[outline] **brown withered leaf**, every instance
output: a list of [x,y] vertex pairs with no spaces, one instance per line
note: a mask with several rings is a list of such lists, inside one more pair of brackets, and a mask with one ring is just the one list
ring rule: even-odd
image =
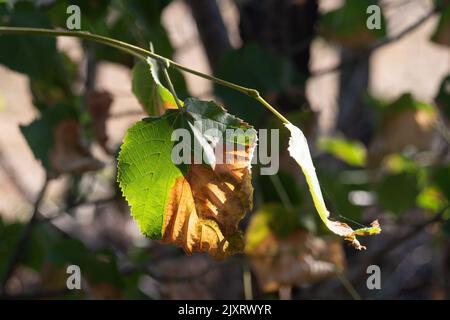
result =
[[102,148],[108,153],[110,153],[106,145],[108,138],[106,130],[106,122],[108,118],[111,105],[113,101],[112,95],[107,91],[91,91],[86,94],[85,99],[86,104],[91,117],[91,129],[93,133],[95,139]]
[[103,167],[103,164],[92,156],[87,146],[83,144],[81,137],[81,131],[79,121],[72,119],[67,119],[57,124],[53,129],[54,144],[48,155],[50,166],[54,174],[69,173],[80,173],[88,171],[97,170]]
[[[393,153],[400,152],[405,148],[409,146],[413,146],[420,150],[428,150],[431,146],[435,133],[434,125],[437,114],[432,108],[415,108],[412,104],[409,109],[398,112],[394,112],[383,119],[379,128],[368,150],[368,168],[378,167],[386,156]],[[412,103],[418,103],[413,101]]]
[[281,238],[272,233],[267,236],[261,243],[251,250],[246,252],[250,257],[251,261],[251,265],[260,286],[266,292],[278,291],[281,287],[310,284],[314,283],[335,275],[344,270],[345,264],[345,256],[342,247],[342,243],[340,239],[335,237],[325,239],[317,237],[305,230],[299,230],[285,238]]
[[[238,224],[246,212],[252,209],[252,200],[253,188],[251,184],[251,171],[249,166],[250,160],[249,146],[244,150],[236,150],[228,151],[224,154],[232,154],[230,163],[217,163],[214,168],[201,164],[192,164],[184,177],[178,178],[171,192],[164,221],[164,231],[162,239],[162,243],[172,243],[183,247],[186,253],[199,252],[207,252],[216,259],[221,259],[229,255],[242,251],[243,247],[242,233],[238,230]],[[215,147],[222,148],[223,144]]]

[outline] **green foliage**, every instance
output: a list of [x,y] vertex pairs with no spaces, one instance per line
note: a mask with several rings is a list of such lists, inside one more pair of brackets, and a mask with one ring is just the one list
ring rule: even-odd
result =
[[450,4],[448,4],[444,7],[444,3],[440,4],[440,6],[444,8],[442,13],[439,20],[438,24],[434,32],[431,37],[431,40],[435,42],[436,43],[448,46],[450,46]]
[[171,159],[171,151],[174,144],[171,140],[171,134],[179,115],[178,111],[167,111],[161,118],[148,118],[137,123],[128,130],[121,148],[118,159],[118,181],[123,193],[131,207],[131,211],[141,230],[145,235],[153,239],[160,239],[162,235],[165,206],[171,188],[174,184],[176,179],[183,175],[183,168],[174,165]]
[[345,162],[350,165],[357,166],[364,166],[366,162],[367,152],[366,148],[362,143],[355,141],[350,141],[343,138],[324,138],[319,141],[319,148],[324,151],[333,155],[337,158]]
[[248,238],[247,236],[246,250],[252,250],[257,246],[269,235],[273,233],[281,238],[286,238],[301,227],[300,222],[296,214],[287,210],[280,204],[267,203],[257,211],[255,212],[252,218],[252,222],[247,231]]
[[0,278],[2,278],[5,273],[8,266],[8,263],[11,259],[14,252],[15,245],[19,239],[22,228],[22,226],[20,223],[16,223],[7,225],[0,219],[0,258],[1,256],[0,263]]
[[450,75],[448,75],[448,76],[444,78],[441,84],[437,95],[435,99],[436,103],[440,106],[440,108],[445,116],[450,119]]
[[400,113],[409,110],[421,110],[432,111],[433,107],[427,103],[416,100],[415,99],[411,93],[406,93],[402,95],[399,98],[389,105],[387,106],[385,111],[388,113]]
[[417,205],[422,208],[430,210],[436,213],[448,206],[448,200],[445,198],[440,190],[434,186],[430,186],[423,189],[417,197]]
[[438,166],[433,170],[432,175],[432,179],[437,186],[447,199],[448,200],[450,201],[450,165],[445,165],[441,166]]
[[369,30],[366,26],[366,22],[369,15],[365,12],[369,6],[378,3],[374,0],[346,0],[343,6],[333,11],[328,12],[321,16],[319,30],[326,38],[348,47],[357,48],[368,46],[376,40],[386,35],[386,25],[383,14],[381,16],[381,29],[377,29]]
[[379,204],[384,208],[396,214],[400,214],[409,209],[415,206],[417,197],[419,193],[417,177],[415,174],[404,172],[402,173],[388,175],[382,179],[382,180],[376,187],[376,192],[377,190]]
[[[281,92],[284,87],[296,84],[301,84],[302,80],[299,75],[295,73],[295,69],[288,59],[278,57],[271,54],[256,45],[247,45],[240,49],[231,51],[224,57],[220,68],[217,73],[218,76],[229,81],[242,85],[256,88],[263,94],[271,93],[272,94]],[[267,116],[267,115],[256,102],[242,94],[219,85],[215,85],[214,90],[218,97],[220,97],[229,108],[230,112],[256,126],[260,126]]]
[[325,199],[328,200],[327,204],[329,207],[331,215],[336,219],[338,219],[340,215],[357,221],[361,219],[362,207],[354,204],[350,201],[350,193],[353,191],[367,191],[369,187],[368,182],[367,172],[360,170],[342,170],[337,171],[321,164],[318,169],[318,174]]
[[91,284],[96,284],[107,283],[117,288],[123,287],[122,277],[118,269],[116,257],[111,250],[102,250],[94,254],[80,241],[72,238],[73,239],[61,239],[54,243],[50,251],[49,261],[50,261],[57,266],[65,267],[69,264],[78,265],[83,272],[83,274]]
[[298,205],[304,201],[303,196],[303,192],[298,185],[294,176],[293,176],[287,172],[280,170],[274,177],[265,175],[261,175],[257,176],[258,183],[261,187],[261,194],[264,202],[270,203],[274,203],[276,202],[281,203],[282,201],[271,179],[279,179],[281,184],[287,195],[289,199],[294,205]]
[[[0,35],[0,63],[15,71],[26,74],[32,78],[49,79],[55,78],[57,75],[55,71],[55,62],[58,58],[56,47],[56,40],[53,38],[38,38],[34,36],[26,36],[19,37],[12,35]],[[51,23],[47,16],[35,8],[32,3],[26,1],[22,1],[15,4],[14,10],[10,10],[6,4],[0,4],[0,19],[2,25],[13,26],[38,27],[51,27]]]

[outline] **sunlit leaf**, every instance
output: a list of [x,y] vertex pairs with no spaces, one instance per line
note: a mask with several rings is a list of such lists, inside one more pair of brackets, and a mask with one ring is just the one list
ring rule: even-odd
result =
[[[164,115],[158,118],[150,118],[142,120],[129,129],[125,137],[118,159],[118,181],[123,193],[131,207],[131,211],[141,230],[148,237],[181,246],[188,253],[199,251],[206,252],[219,259],[242,249],[242,237],[237,227],[244,214],[252,208],[252,193],[250,163],[256,140],[256,133],[248,124],[229,114],[216,103],[187,99],[183,110],[167,110]],[[208,148],[221,149],[228,145],[236,146],[240,144],[244,147],[234,152],[230,150],[231,163],[217,162],[214,166],[201,162],[197,164],[174,164],[171,155],[175,142],[170,140],[173,130],[178,128],[186,129],[193,140],[202,143],[193,131],[198,130],[203,138],[203,143],[208,142],[208,146],[201,146],[203,152]],[[210,128],[217,129],[219,135],[224,135],[227,129],[241,129],[246,131],[246,136],[238,135],[209,146],[210,141],[203,133]],[[192,163],[195,158],[189,155]],[[198,123],[203,127],[199,130]]]
[[367,151],[365,147],[362,143],[355,141],[351,141],[341,138],[333,138],[322,138],[319,142],[319,148],[333,155],[337,158],[351,165],[358,166],[364,166],[366,161]]
[[382,231],[377,222],[373,222],[371,227],[366,228],[363,232],[358,233],[345,223],[337,221],[333,221],[329,219],[330,214],[325,204],[320,186],[312,160],[307,141],[302,131],[297,127],[288,122],[285,126],[290,131],[291,135],[289,142],[289,146],[288,150],[291,156],[300,166],[305,176],[316,209],[321,219],[328,229],[334,233],[345,238],[347,240],[358,250],[365,249],[356,238],[356,235],[368,235],[377,234]]
[[164,87],[159,79],[158,72],[158,63],[149,58],[146,62],[141,61],[136,64],[133,69],[132,90],[145,110],[146,110],[149,115],[158,115],[163,113],[167,109],[176,109],[177,107],[176,103],[172,95],[168,89]]
[[418,206],[422,208],[430,210],[434,212],[438,212],[448,206],[448,201],[439,189],[433,186],[429,186],[420,192],[420,193],[417,197],[416,201]]

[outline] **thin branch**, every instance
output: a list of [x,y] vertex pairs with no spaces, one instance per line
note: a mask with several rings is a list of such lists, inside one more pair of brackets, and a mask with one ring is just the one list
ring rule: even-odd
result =
[[446,208],[431,218],[418,225],[417,225],[408,232],[402,236],[394,239],[389,242],[385,245],[372,256],[369,258],[369,262],[374,262],[378,261],[388,253],[395,249],[400,245],[411,238],[418,234],[428,226],[434,223],[438,222],[442,220],[444,215],[448,208]]
[[[439,222],[443,220],[443,217],[449,208],[447,207],[441,211],[431,218],[417,225],[408,232],[401,236],[393,239],[387,243],[380,249],[372,255],[368,257],[362,265],[378,264],[388,253],[392,251],[405,242],[417,235],[423,230],[431,224]],[[365,270],[363,268],[352,277],[355,281],[366,275]]]
[[434,7],[433,9],[415,22],[396,35],[392,36],[388,36],[374,43],[369,49],[370,53],[377,49],[393,42],[397,41],[401,39],[405,36],[412,32],[422,25],[432,17],[433,15],[439,11],[438,7]]
[[97,206],[101,205],[117,200],[117,196],[113,194],[113,196],[105,198],[95,199],[89,200],[85,199],[81,199],[75,202],[63,209],[60,209],[50,216],[49,216],[44,215],[39,211],[40,220],[38,221],[43,222],[55,219],[63,213],[72,210],[81,206]]
[[[401,39],[418,28],[431,18],[433,15],[439,11],[439,7],[434,7],[431,11],[426,14],[421,18],[402,31],[395,35],[391,36],[387,36],[374,43],[370,46],[366,50],[362,51],[358,59],[360,59],[365,56],[370,56],[374,51],[391,43],[397,41]],[[343,67],[347,65],[355,63],[355,58],[344,60],[334,66],[320,70],[314,71],[311,73],[311,77],[318,77],[326,74],[331,73],[338,71]]]
[[0,29],[0,34],[26,34],[30,35],[59,36],[63,36],[74,37],[99,43],[116,48],[143,60],[150,57],[162,63],[167,63],[179,70],[190,73],[209,80],[221,85],[242,93],[258,101],[276,116],[284,123],[291,123],[265,100],[261,96],[259,92],[255,89],[242,86],[186,67],[162,56],[147,50],[131,44],[107,37],[94,34],[82,31],[74,31],[58,30],[38,28],[14,27],[1,27]]
[[294,211],[294,207],[285,188],[282,183],[281,180],[278,175],[269,175],[270,179],[275,188],[276,191],[279,197],[285,208],[286,209],[290,211]]
[[337,275],[337,277],[340,281],[343,286],[347,291],[349,293],[353,300],[362,300],[362,298],[361,296],[354,287],[348,279],[343,273],[338,272]]
[[167,84],[172,95],[179,110],[183,110],[183,108],[179,100],[172,82],[169,75],[168,70],[170,64],[166,59],[166,63],[160,63],[166,83]]
[[31,217],[29,221],[22,231],[22,232],[15,248],[12,256],[6,268],[6,270],[0,284],[0,294],[5,293],[5,289],[8,281],[23,257],[26,247],[28,241],[31,234],[33,228],[37,221],[39,209],[39,207],[47,189],[48,184],[49,180],[48,176],[46,175],[44,183],[34,203],[33,208],[33,212]]
[[253,289],[251,271],[249,264],[249,260],[245,259],[244,258],[242,268],[243,266],[243,282],[244,294],[245,300],[253,300]]

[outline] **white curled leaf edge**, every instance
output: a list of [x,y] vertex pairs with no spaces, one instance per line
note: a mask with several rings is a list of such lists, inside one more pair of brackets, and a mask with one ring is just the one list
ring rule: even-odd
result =
[[351,242],[352,246],[358,250],[363,250],[367,248],[361,245],[359,241],[356,238],[357,235],[362,236],[378,234],[382,231],[377,220],[371,223],[371,227],[363,228],[354,230],[345,223],[338,221],[333,221],[329,219],[330,214],[326,207],[314,165],[311,156],[306,138],[301,130],[291,123],[285,123],[286,128],[290,131],[291,135],[290,135],[288,151],[290,155],[300,166],[306,179],[313,201],[315,207],[320,217],[320,218],[329,230]]

